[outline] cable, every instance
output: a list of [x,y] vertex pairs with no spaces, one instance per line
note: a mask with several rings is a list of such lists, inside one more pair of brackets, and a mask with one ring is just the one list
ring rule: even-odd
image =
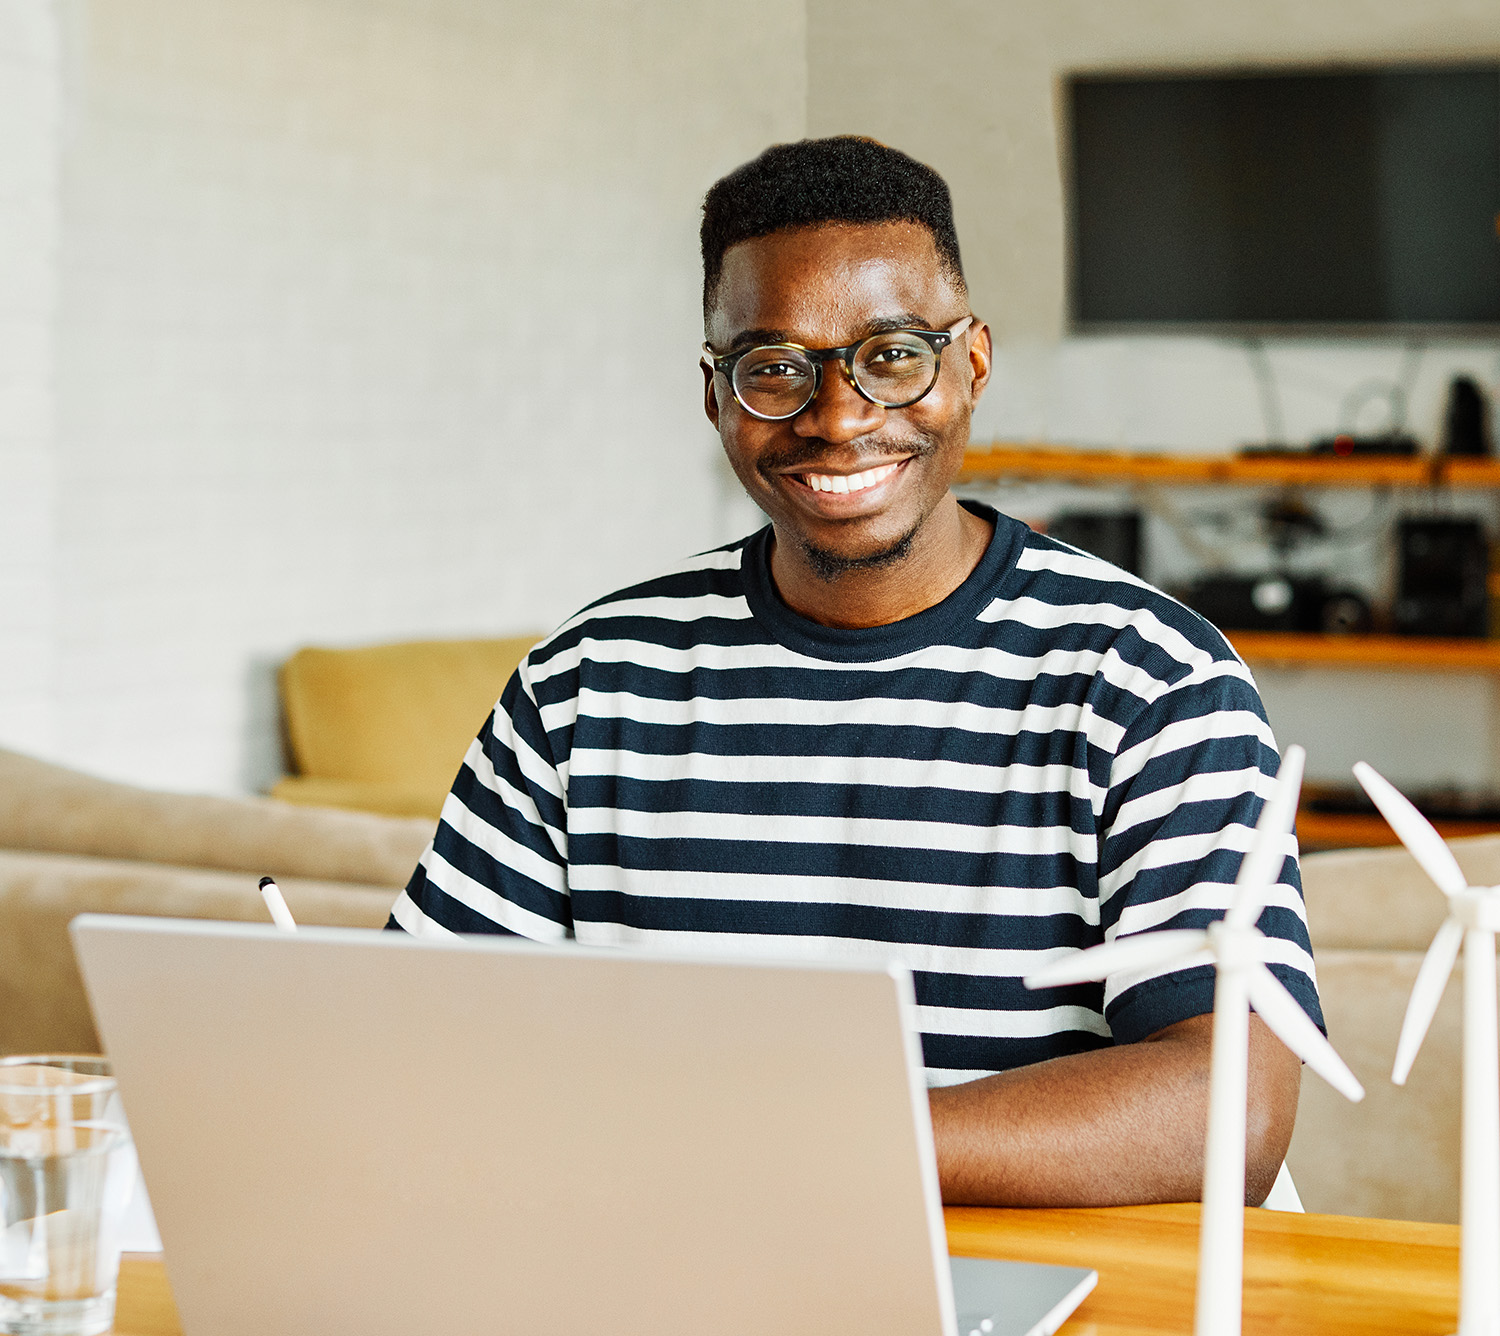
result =
[[1421,340],[1410,339],[1404,344],[1402,360],[1396,379],[1399,398],[1393,402],[1394,430],[1399,433],[1405,431],[1408,425],[1408,408],[1426,346]]
[[1394,437],[1405,432],[1410,398],[1426,346],[1417,340],[1410,340],[1404,345],[1401,363],[1394,378],[1373,378],[1360,382],[1344,396],[1339,408],[1338,429],[1340,434],[1357,434],[1357,421],[1360,411],[1369,403],[1383,399],[1389,411],[1384,432],[1362,434]]
[[1228,557],[1221,549],[1206,543],[1197,536],[1194,520],[1184,518],[1153,486],[1132,487],[1132,493],[1142,510],[1156,517],[1172,531],[1189,554],[1205,569],[1212,572],[1222,571],[1230,567]]
[[1285,424],[1273,368],[1262,339],[1254,335],[1244,338],[1244,348],[1257,384],[1267,445],[1281,445],[1285,443]]
[[1388,520],[1392,499],[1391,491],[1386,488],[1373,489],[1371,505],[1367,513],[1351,523],[1335,528],[1327,528],[1309,546],[1329,546],[1342,547],[1353,546],[1379,537]]

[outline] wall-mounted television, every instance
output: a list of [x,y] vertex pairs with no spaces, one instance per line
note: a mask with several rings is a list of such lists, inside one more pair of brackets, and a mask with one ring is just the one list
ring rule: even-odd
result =
[[1075,330],[1197,330],[1244,333],[1409,330],[1500,333],[1500,64],[1477,64],[1300,71],[1072,75],[1065,83],[1071,322]]

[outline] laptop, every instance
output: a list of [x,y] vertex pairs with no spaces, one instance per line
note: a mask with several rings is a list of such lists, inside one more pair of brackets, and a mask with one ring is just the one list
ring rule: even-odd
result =
[[392,933],[83,915],[71,928],[100,1034],[113,1061],[163,1241],[167,1270],[187,1336],[264,1336],[264,1332],[553,1336],[751,1336],[877,1332],[916,1336],[1025,1336],[1053,1332],[1097,1282],[1092,1270],[948,1258],[910,976],[902,966],[717,961],[489,938],[415,939]]

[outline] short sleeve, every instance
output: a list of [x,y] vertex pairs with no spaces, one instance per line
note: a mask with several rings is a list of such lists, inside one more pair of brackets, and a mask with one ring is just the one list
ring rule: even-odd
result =
[[[1162,929],[1200,928],[1227,913],[1235,878],[1279,766],[1279,756],[1256,689],[1243,665],[1233,657],[1206,663],[1146,705],[1128,727],[1114,756],[1101,824],[1100,879],[1101,929],[1106,940]],[[1214,982],[1211,966],[1181,971],[1140,972],[1110,977],[1105,988],[1105,1016],[1116,1042],[1136,1042],[1176,1022],[1212,1011]],[[1295,836],[1288,833],[1280,873],[1258,925],[1274,941],[1269,967],[1321,1029],[1323,1024],[1301,890]]]

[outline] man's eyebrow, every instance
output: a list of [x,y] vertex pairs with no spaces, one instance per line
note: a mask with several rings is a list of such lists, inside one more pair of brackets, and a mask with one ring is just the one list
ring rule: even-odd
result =
[[912,312],[904,312],[893,316],[872,320],[861,330],[864,336],[886,332],[897,329],[918,329],[931,330],[936,328],[922,317]]
[[789,334],[786,330],[766,329],[745,330],[738,334],[730,341],[727,351],[732,353],[748,348],[769,344],[778,344],[792,342]]
[[[850,342],[857,342],[864,337],[899,329],[918,329],[931,330],[936,328],[924,318],[912,312],[901,312],[869,320],[861,325]],[[753,329],[740,332],[731,340],[727,351],[731,353],[758,346],[796,342],[788,331],[780,329]]]

